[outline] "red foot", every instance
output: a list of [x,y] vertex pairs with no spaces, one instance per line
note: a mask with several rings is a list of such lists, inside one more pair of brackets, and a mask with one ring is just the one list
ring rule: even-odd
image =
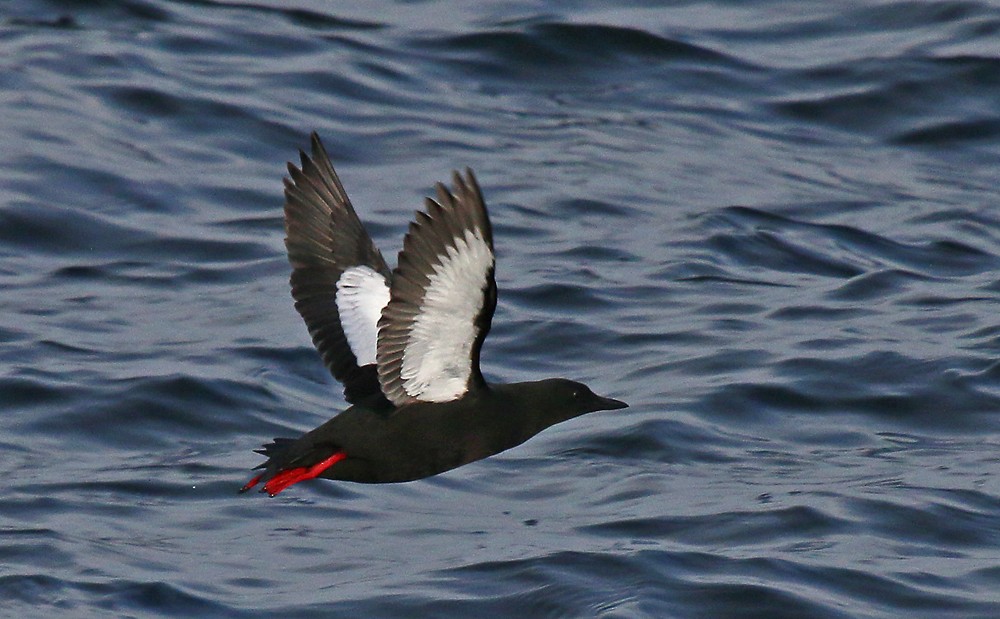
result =
[[[323,472],[338,462],[346,458],[347,454],[343,452],[337,452],[324,460],[309,467],[300,467],[281,471],[265,483],[260,492],[267,492],[272,498],[286,488],[296,483],[317,477]],[[259,480],[259,476],[247,484],[246,489],[255,485]]]
[[264,475],[263,473],[256,476],[246,483],[239,491],[240,493],[244,493],[255,487]]

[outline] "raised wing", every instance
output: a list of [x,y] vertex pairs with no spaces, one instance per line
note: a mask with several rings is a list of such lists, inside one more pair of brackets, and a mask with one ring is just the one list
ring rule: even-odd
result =
[[317,134],[311,134],[312,157],[301,152],[301,169],[288,163],[289,178],[284,178],[286,245],[293,270],[290,281],[296,308],[305,321],[314,343],[333,376],[344,384],[345,396],[350,403],[381,394],[375,367],[378,323],[383,308],[389,300],[390,271],[356,214]]
[[426,213],[418,212],[406,235],[397,268],[393,271],[390,300],[379,322],[377,356],[378,378],[384,395],[397,407],[414,401],[435,402],[451,401],[485,384],[479,366],[480,348],[489,330],[496,304],[495,263],[491,227],[479,186],[471,170],[466,169],[465,178],[453,172],[453,193],[441,184],[437,184],[437,200],[426,199]]

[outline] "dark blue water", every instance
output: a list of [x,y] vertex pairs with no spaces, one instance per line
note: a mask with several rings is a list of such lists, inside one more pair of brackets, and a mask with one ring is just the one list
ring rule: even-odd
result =
[[[13,0],[0,4],[0,470],[0,615],[24,617],[718,617],[921,618],[1000,617],[1000,7],[978,2],[811,2],[559,3],[387,3]],[[425,481],[383,487],[312,481],[273,498],[235,493],[259,458],[249,451],[268,439],[309,430],[345,406],[289,299],[281,217],[283,167],[315,128],[323,137],[360,214],[392,263],[412,210],[453,167],[472,166],[481,180],[495,225],[500,295],[494,330],[483,351],[487,377],[502,382],[564,374],[633,406],[564,423],[510,452]]]

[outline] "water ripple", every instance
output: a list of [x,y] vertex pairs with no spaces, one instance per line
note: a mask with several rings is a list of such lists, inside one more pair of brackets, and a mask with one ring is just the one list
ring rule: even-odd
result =
[[[323,6],[137,0],[121,3],[12,1],[0,19],[0,258],[0,425],[6,495],[0,526],[0,588],[5,611],[18,616],[330,617],[495,616],[934,618],[998,616],[1000,343],[1000,220],[996,213],[1000,18],[977,2],[711,3],[618,7],[440,3]],[[475,168],[490,206],[498,254],[499,306],[482,360],[491,381],[569,375],[631,405],[559,424],[511,452],[414,484],[376,486],[307,482],[273,499],[235,494],[259,459],[250,450],[269,438],[309,430],[346,406],[291,304],[282,236],[281,175],[314,128],[322,134],[355,206],[390,263],[420,198],[452,169]]]

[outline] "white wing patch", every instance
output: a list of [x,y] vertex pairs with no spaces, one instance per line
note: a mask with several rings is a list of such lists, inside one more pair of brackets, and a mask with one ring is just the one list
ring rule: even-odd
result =
[[483,291],[494,260],[490,247],[479,231],[466,230],[463,238],[454,239],[454,247],[447,247],[447,255],[438,257],[440,262],[430,276],[419,311],[412,324],[403,355],[400,376],[406,394],[423,401],[436,402],[452,401],[465,393],[471,372],[471,350],[477,334],[474,322],[484,303]]
[[379,318],[390,297],[390,290],[383,276],[367,266],[357,265],[345,270],[337,282],[336,304],[340,317],[341,325],[351,350],[356,357],[358,366],[376,363],[376,350]]

